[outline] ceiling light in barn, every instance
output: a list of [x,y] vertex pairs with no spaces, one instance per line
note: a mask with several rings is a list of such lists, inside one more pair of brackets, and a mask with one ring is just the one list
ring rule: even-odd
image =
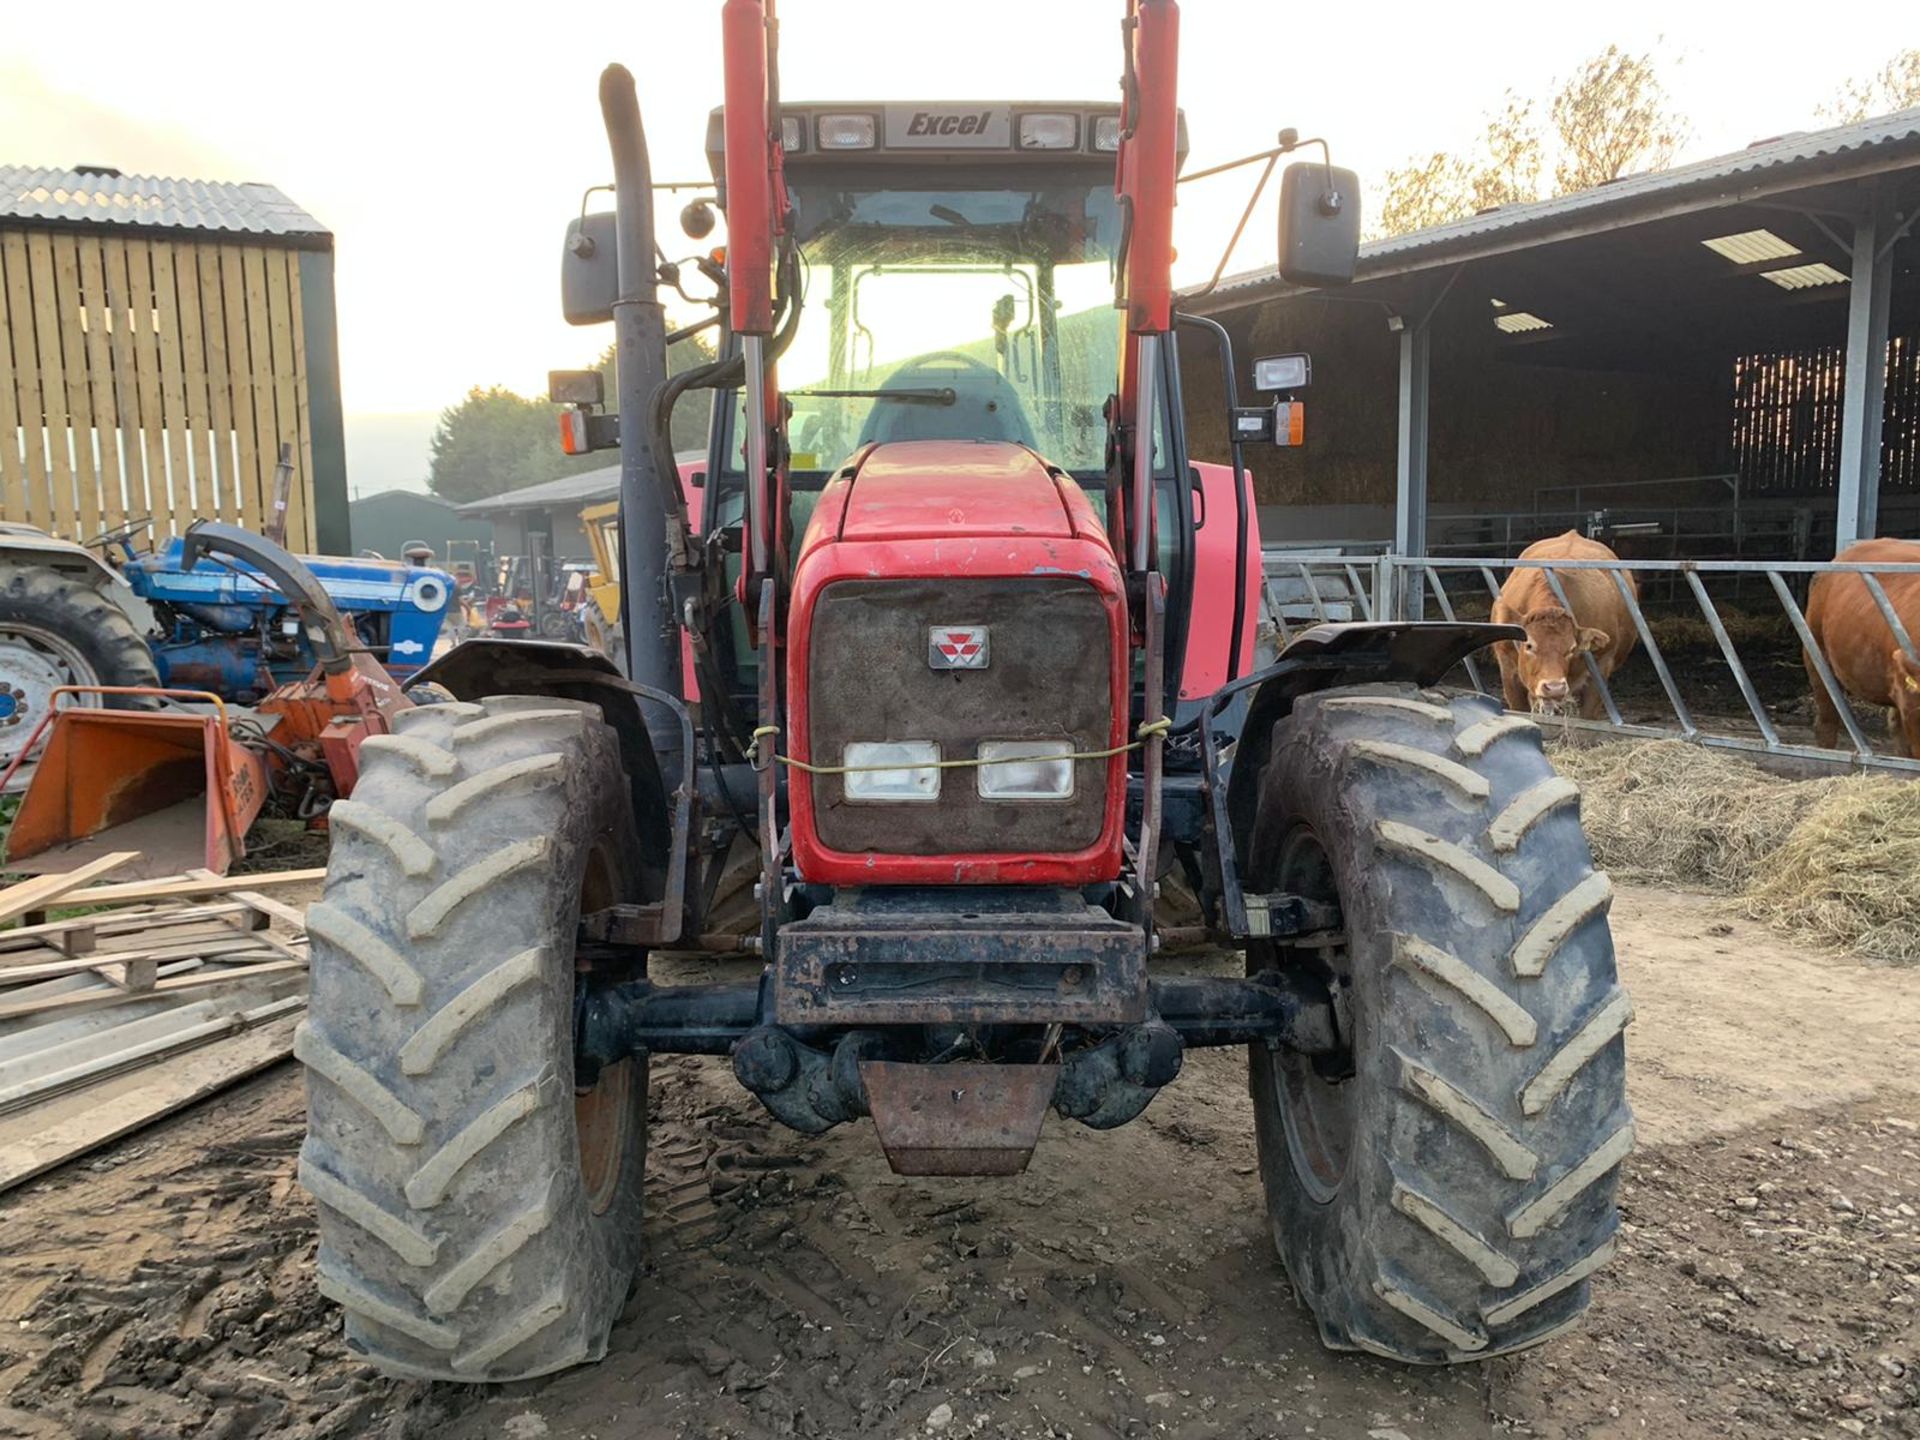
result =
[[1705,240],[1700,243],[1736,264],[1751,264],[1768,260],[1789,257],[1803,253],[1797,247],[1764,228]]
[[1848,282],[1848,275],[1825,263],[1812,263],[1763,273],[1762,278],[1786,290],[1800,290]]
[[1524,310],[1495,315],[1494,322],[1496,328],[1508,334],[1545,330],[1553,327],[1551,322]]

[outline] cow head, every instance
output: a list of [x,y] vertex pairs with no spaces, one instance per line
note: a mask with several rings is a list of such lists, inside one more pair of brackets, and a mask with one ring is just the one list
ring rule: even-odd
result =
[[1891,652],[1892,676],[1891,697],[1899,722],[1908,755],[1920,758],[1920,667],[1899,647]]
[[1573,615],[1563,608],[1553,607],[1534,611],[1521,620],[1526,639],[1515,646],[1517,670],[1533,711],[1550,713],[1568,706],[1585,689],[1588,679],[1587,667],[1575,664],[1575,657],[1608,646],[1611,637],[1604,631],[1578,625]]

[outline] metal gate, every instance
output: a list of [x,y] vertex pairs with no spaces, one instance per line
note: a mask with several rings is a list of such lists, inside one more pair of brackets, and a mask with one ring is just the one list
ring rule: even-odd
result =
[[[1608,571],[1633,620],[1639,645],[1612,680],[1588,670],[1606,713],[1604,722],[1566,718],[1565,725],[1637,738],[1679,738],[1704,745],[1837,767],[1920,773],[1920,761],[1900,755],[1897,732],[1874,744],[1813,639],[1802,608],[1807,586],[1818,573],[1858,572],[1898,645],[1919,663],[1920,654],[1887,593],[1882,577],[1920,573],[1920,564],[1708,560],[1522,560],[1500,557],[1358,555],[1269,550],[1265,555],[1268,618],[1285,644],[1303,626],[1344,620],[1485,619],[1506,575],[1517,569],[1540,570],[1562,606],[1568,603],[1559,575],[1576,570]],[[1795,737],[1803,727],[1790,716],[1808,692],[1801,653],[1812,656],[1817,679],[1835,705],[1850,748],[1828,749]],[[1464,680],[1483,693],[1503,698],[1491,658],[1463,665]],[[1673,655],[1672,635],[1687,622],[1704,625],[1703,655]],[[1765,671],[1757,678],[1748,658],[1755,649],[1765,652]],[[1798,682],[1776,675],[1789,651]],[[1748,638],[1744,657],[1724,605]],[[1632,689],[1626,714],[1618,692]],[[1647,592],[1637,597],[1629,575]]]

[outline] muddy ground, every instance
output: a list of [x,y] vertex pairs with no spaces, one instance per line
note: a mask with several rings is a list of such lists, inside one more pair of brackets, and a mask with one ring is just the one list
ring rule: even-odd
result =
[[1920,1436],[1920,975],[1806,953],[1696,897],[1623,887],[1614,915],[1626,977],[1637,1001],[1630,1080],[1644,1141],[1624,1180],[1625,1241],[1584,1329],[1521,1357],[1453,1371],[1418,1371],[1321,1351],[1270,1250],[1255,1186],[1251,1122],[1239,1053],[1201,1053],[1139,1124],[1104,1136],[1052,1120],[1029,1172],[1016,1180],[919,1183],[890,1176],[866,1125],[810,1140],[772,1125],[713,1060],[656,1063],[648,1267],[604,1364],[503,1391],[387,1382],[353,1360],[311,1281],[312,1209],[291,1178],[303,1124],[299,1079],[290,1065],[0,1201],[0,1434],[45,1437],[359,1436],[531,1440],[541,1437],[1319,1437],[1323,1440],[1444,1440],[1473,1436]]

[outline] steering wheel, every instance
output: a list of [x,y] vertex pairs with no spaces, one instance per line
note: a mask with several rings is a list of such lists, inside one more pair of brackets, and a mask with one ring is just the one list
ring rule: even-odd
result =
[[131,519],[119,526],[108,529],[82,543],[84,548],[106,548],[116,544],[129,546],[133,536],[152,527],[154,519],[149,515]]

